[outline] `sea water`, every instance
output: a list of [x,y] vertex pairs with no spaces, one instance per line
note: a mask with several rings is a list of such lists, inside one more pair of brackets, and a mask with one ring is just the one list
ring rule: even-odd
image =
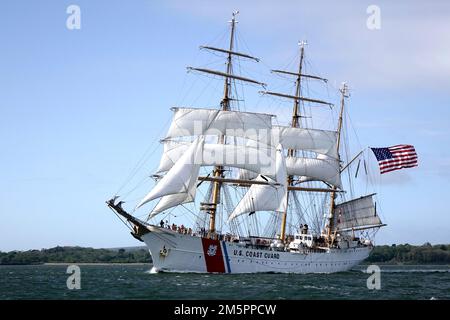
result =
[[79,265],[80,289],[68,289],[67,280],[71,274],[67,272],[67,265],[5,266],[0,266],[0,299],[169,299],[329,299],[450,299],[450,266],[425,266],[421,265],[407,266],[380,266],[380,290],[368,289],[367,280],[371,275],[365,272],[367,266],[359,266],[350,271],[332,274],[308,274],[304,275],[290,274],[186,274],[151,273],[151,264],[124,265]]

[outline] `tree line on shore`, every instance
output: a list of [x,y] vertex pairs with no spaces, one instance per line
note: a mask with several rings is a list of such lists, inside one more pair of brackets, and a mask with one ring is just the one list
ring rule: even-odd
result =
[[148,250],[144,248],[116,249],[99,249],[80,247],[64,247],[59,246],[49,249],[21,251],[0,252],[0,265],[18,265],[33,264],[56,263],[151,263],[151,257]]
[[[151,257],[147,249],[139,247],[124,249],[99,249],[79,247],[61,247],[59,246],[54,248],[38,250],[0,252],[0,265],[21,265],[51,263],[151,263]],[[365,261],[365,263],[406,264],[450,264],[450,245],[432,245],[428,243],[421,246],[415,246],[407,244],[376,246],[370,255]]]
[[421,246],[414,246],[409,244],[376,246],[369,256],[364,262],[368,263],[405,264],[450,264],[450,245],[431,245],[430,243],[426,243]]

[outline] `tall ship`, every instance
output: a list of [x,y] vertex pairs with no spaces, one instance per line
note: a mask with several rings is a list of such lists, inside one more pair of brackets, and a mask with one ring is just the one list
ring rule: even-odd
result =
[[[345,83],[337,91],[337,104],[304,94],[309,81],[327,85],[327,79],[305,71],[305,42],[300,42],[294,70],[272,70],[270,76],[280,76],[295,84],[291,92],[277,92],[268,90],[268,85],[236,72],[245,59],[259,62],[258,58],[236,49],[236,11],[230,22],[228,47],[203,46],[199,48],[224,58],[225,69],[219,70],[202,67],[188,67],[189,72],[207,76],[212,81],[223,80],[223,98],[212,108],[176,106],[172,109],[173,117],[167,133],[162,139],[163,151],[157,171],[146,173],[144,178],[151,179],[153,186],[135,204],[119,193],[105,203],[130,229],[132,236],[146,244],[152,257],[153,272],[236,273],[328,273],[347,271],[367,258],[374,246],[373,237],[383,225],[378,213],[374,193],[357,194],[354,183],[359,171],[368,173],[363,151],[351,156],[345,135],[346,103],[350,93]],[[279,124],[278,116],[269,113],[243,110],[242,95],[236,94],[237,86],[262,87],[261,96],[267,99],[278,99],[283,106],[292,107],[288,125]],[[311,109],[327,109],[334,128],[320,129],[312,126]]]

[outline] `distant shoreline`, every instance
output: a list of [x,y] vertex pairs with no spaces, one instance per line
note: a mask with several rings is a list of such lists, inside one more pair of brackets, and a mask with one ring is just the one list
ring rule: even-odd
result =
[[50,263],[35,264],[38,265],[52,266],[67,265],[78,265],[82,266],[83,265],[95,265],[99,266],[104,265],[152,265],[151,261],[147,263],[143,262],[139,262],[121,263],[109,263],[97,262],[99,263],[94,262],[88,263],[90,262],[84,262],[80,263],[76,262],[54,262]]
[[[46,263],[24,264],[0,264],[0,269],[3,267],[28,267],[32,266],[39,267],[44,267],[59,266],[63,267],[72,265],[83,266],[106,266],[146,266],[150,268],[154,265],[150,262],[146,263],[90,263],[64,262],[61,263]],[[400,263],[372,263],[364,262],[356,266],[351,270],[357,270],[360,268],[364,269],[370,265],[376,265],[382,268],[387,267],[425,267],[429,268],[434,267],[441,268],[445,267],[450,269],[450,264],[423,263],[422,264],[414,263],[410,264]]]
[[109,249],[98,249],[82,247],[62,247],[58,246],[53,248],[38,250],[0,252],[0,265],[55,265],[86,264],[84,265],[93,264],[98,265],[103,264],[107,265],[112,264],[150,264],[152,261],[149,251],[145,248],[140,247]]

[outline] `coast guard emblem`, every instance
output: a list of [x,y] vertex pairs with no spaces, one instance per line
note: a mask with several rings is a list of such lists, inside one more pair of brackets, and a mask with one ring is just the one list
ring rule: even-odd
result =
[[207,254],[209,255],[207,256],[215,256],[217,251],[217,245],[210,245],[208,248]]
[[201,240],[202,246],[205,262],[207,272],[222,273],[226,273],[225,264],[225,258],[222,253],[222,249],[221,244],[219,240],[203,238]]

